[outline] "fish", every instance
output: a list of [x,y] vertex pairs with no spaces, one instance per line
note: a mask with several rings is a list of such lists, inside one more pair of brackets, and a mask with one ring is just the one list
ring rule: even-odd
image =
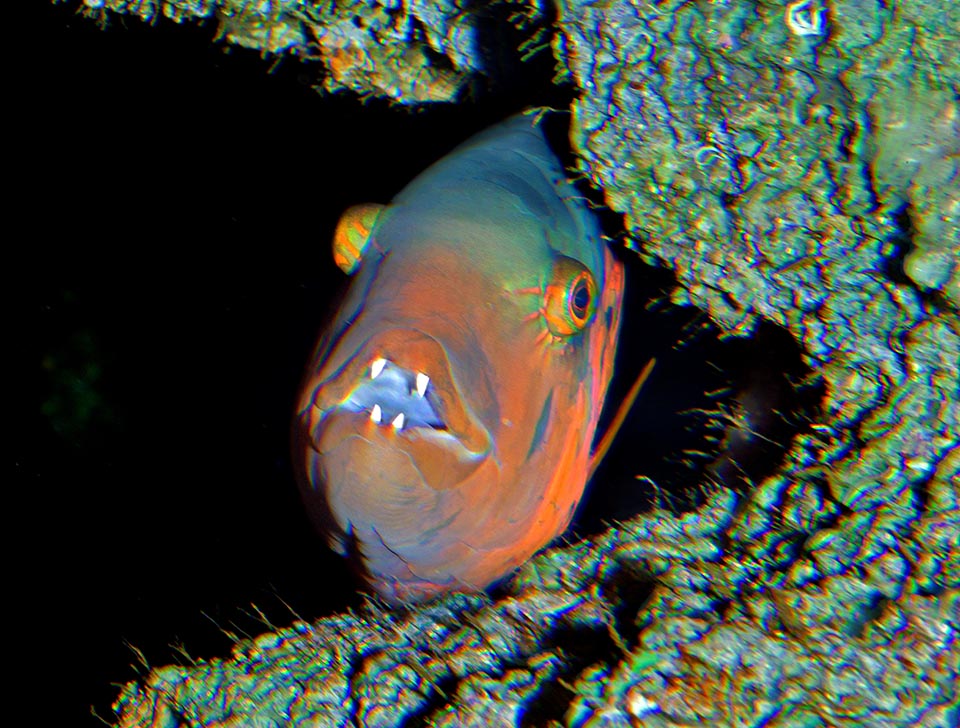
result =
[[613,256],[587,203],[568,180],[535,115],[520,114],[472,137],[414,179],[387,205],[361,204],[344,212],[333,237],[334,261],[351,279],[341,306],[320,337],[303,381],[293,425],[293,460],[302,498],[312,520],[334,550],[349,558],[366,587],[389,604],[418,603],[442,593],[480,591],[511,572],[567,529],[594,466],[609,442],[593,448],[600,413],[613,372],[624,284],[624,265]]

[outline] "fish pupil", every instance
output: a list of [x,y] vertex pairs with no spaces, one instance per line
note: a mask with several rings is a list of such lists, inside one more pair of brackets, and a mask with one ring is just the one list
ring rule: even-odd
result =
[[585,281],[581,278],[576,283],[570,299],[572,312],[579,321],[586,316],[589,307],[590,299],[590,294]]

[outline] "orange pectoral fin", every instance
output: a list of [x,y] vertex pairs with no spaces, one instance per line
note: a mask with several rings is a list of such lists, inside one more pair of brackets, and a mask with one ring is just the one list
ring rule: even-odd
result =
[[588,472],[588,480],[592,477],[596,469],[606,454],[643,386],[654,368],[656,360],[651,359],[637,378],[618,409],[600,442],[592,454]]
[[359,265],[370,242],[373,228],[384,206],[377,204],[363,204],[350,207],[342,215],[335,230],[333,241],[334,262],[348,275],[353,273]]

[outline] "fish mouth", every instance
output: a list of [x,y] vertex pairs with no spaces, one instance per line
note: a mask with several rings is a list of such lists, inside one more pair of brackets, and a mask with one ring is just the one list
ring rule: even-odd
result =
[[357,436],[406,451],[428,485],[435,489],[446,489],[455,486],[470,474],[491,451],[492,439],[488,430],[470,409],[458,384],[445,347],[433,337],[415,329],[392,329],[372,335],[315,390],[312,439],[315,449],[322,454],[333,453],[344,441]]
[[426,427],[440,431],[447,431],[447,426],[437,411],[438,405],[435,389],[428,374],[405,369],[394,362],[383,357],[379,357],[370,362],[369,377],[356,386],[338,408],[343,411],[368,413],[371,421],[377,424],[389,423],[397,431],[407,428]]

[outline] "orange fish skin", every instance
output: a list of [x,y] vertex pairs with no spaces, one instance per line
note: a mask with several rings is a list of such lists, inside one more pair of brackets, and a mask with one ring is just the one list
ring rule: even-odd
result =
[[314,521],[333,549],[351,558],[366,585],[390,603],[421,601],[443,592],[480,590],[507,574],[565,530],[586,485],[597,422],[612,372],[623,289],[623,268],[603,242],[596,221],[566,177],[532,117],[517,116],[478,135],[422,173],[377,214],[363,206],[363,225],[341,225],[346,230],[373,228],[361,247],[351,238],[345,257],[354,276],[340,311],[322,335],[304,380],[293,428],[293,459],[303,499]]

